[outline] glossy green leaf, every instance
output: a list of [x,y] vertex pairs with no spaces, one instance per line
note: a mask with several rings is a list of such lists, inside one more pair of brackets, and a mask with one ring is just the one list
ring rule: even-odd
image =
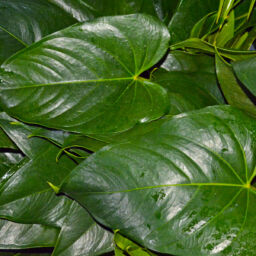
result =
[[171,43],[173,44],[188,39],[190,36],[191,31],[196,23],[208,14],[213,12],[217,12],[219,4],[219,0],[180,0],[178,7],[171,20],[168,27],[171,35]]
[[34,1],[28,0],[1,0],[0,5],[0,14],[1,12],[0,21],[0,64],[11,55],[23,48],[39,40],[45,36],[68,26],[76,22],[71,16],[56,6],[44,0],[38,0]]
[[146,0],[148,1],[140,0],[112,0],[111,2],[108,0],[83,0],[79,1],[75,0],[48,0],[55,4],[70,14],[79,21],[84,21],[91,20],[97,17],[106,16],[121,15],[137,13],[144,13],[156,16],[158,18],[166,23],[168,23],[178,3],[178,0],[171,0],[173,1],[165,0]]
[[132,15],[102,18],[90,23],[79,24],[56,33],[46,38],[12,57],[2,65],[0,89],[0,104],[9,114],[26,122],[39,124],[49,127],[88,134],[114,132],[126,130],[132,127],[138,122],[147,122],[163,116],[168,110],[168,100],[166,91],[159,85],[143,79],[138,76],[158,62],[168,49],[169,33],[165,26],[150,16],[138,14]]
[[223,93],[228,103],[233,106],[241,109],[244,110],[253,116],[256,117],[256,107],[241,87],[234,73],[232,67],[228,65],[230,64],[225,63],[223,59],[221,59],[221,58],[217,53],[215,58],[216,62],[216,71],[218,79],[219,82]]
[[[187,40],[183,42],[181,42],[171,46],[171,50],[184,49],[184,48],[191,49],[202,52],[211,54],[215,54],[215,46],[202,40],[196,38],[192,38]],[[252,51],[243,51],[232,49],[228,49],[220,48],[218,47],[217,49],[220,55],[224,57],[228,58],[234,61],[245,60],[249,58],[251,58],[255,56],[256,52]]]
[[[0,179],[0,216],[4,218],[24,224],[40,224],[55,228],[58,230],[61,229],[55,244],[56,247],[54,255],[90,255],[109,251],[113,249],[112,243],[113,235],[98,225],[83,208],[67,198],[56,196],[49,185],[49,183],[58,185],[75,166],[72,160],[63,155],[57,164],[55,157],[60,149],[48,141],[37,138],[28,138],[27,134],[31,134],[35,128],[24,125],[12,119],[5,114],[1,115],[0,124],[11,138],[16,138],[17,145],[23,146],[31,159],[26,158],[22,162],[5,173],[4,179]],[[19,239],[19,236],[13,236],[13,239]],[[95,239],[95,235],[101,241]],[[34,244],[39,240],[35,240]]]
[[6,249],[4,250],[10,249],[14,250],[15,249],[33,248],[42,247],[53,247],[55,244],[59,232],[60,231],[50,227],[45,227],[41,225],[35,224],[23,224],[15,223],[10,221],[2,220],[0,218],[0,255],[4,254],[1,250]]
[[224,100],[218,85],[215,72],[214,61],[212,57],[205,55],[197,55],[176,51],[178,52],[171,52],[159,70],[158,70],[152,74],[153,81],[163,86],[168,91],[170,102],[170,109],[169,114],[177,114],[211,105],[217,105],[224,102]]
[[65,181],[60,190],[66,193],[88,209],[98,221],[115,230],[119,229],[120,233],[147,248],[163,253],[168,253],[176,255],[234,255],[238,256],[253,255],[255,251],[255,213],[256,193],[252,183],[255,174],[256,157],[254,153],[256,149],[256,121],[237,109],[228,106],[215,106],[179,115],[165,122],[158,128],[144,136],[131,142],[108,146],[94,154],[77,167]]
[[235,73],[238,78],[247,88],[255,97],[256,95],[256,90],[255,83],[256,75],[255,71],[256,63],[256,57],[245,60],[232,63]]

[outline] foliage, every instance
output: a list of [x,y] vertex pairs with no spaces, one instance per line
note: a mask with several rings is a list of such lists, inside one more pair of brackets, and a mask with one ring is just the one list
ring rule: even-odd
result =
[[152,256],[161,254],[199,256],[249,256],[255,254],[256,154],[256,90],[254,84],[256,80],[256,52],[250,49],[256,38],[256,17],[255,0],[148,0],[78,0],[0,0],[0,230],[0,255],[85,256],[89,255]]

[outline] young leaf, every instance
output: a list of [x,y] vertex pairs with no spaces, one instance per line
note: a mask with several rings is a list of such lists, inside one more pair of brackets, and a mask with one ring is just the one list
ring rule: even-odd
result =
[[56,6],[52,5],[48,1],[40,0],[33,1],[29,0],[0,0],[0,10],[1,14],[0,19],[0,64],[11,55],[23,48],[39,40],[45,36],[77,22],[69,15]]
[[[195,38],[193,38],[176,44],[171,46],[171,50],[184,49],[184,48],[191,49],[204,53],[215,54],[215,46],[202,40]],[[254,51],[243,51],[231,49],[217,48],[218,51],[221,56],[228,58],[234,61],[245,60],[254,57],[256,54]]]
[[256,157],[253,153],[256,149],[256,121],[237,109],[228,106],[214,106],[180,115],[165,122],[158,128],[141,138],[128,143],[107,146],[90,157],[77,167],[65,181],[60,189],[75,199],[89,210],[97,220],[135,241],[145,247],[159,252],[177,255],[253,255],[255,247],[255,213],[256,193],[252,183],[255,174]]
[[0,89],[0,105],[10,114],[26,122],[39,124],[49,127],[87,134],[103,133],[123,131],[132,127],[138,122],[147,122],[163,116],[168,110],[168,102],[167,93],[161,86],[139,77],[139,75],[157,63],[166,52],[168,47],[169,35],[167,28],[161,23],[150,16],[139,14],[135,15],[120,16],[101,18],[93,22],[76,25],[47,37],[41,41],[13,56],[2,65]]
[[233,71],[232,67],[225,63],[223,59],[217,54],[215,55],[216,65],[216,73],[223,93],[228,103],[233,106],[241,109],[244,110],[253,116],[256,117],[256,107],[249,98],[243,90],[239,84],[239,83]]

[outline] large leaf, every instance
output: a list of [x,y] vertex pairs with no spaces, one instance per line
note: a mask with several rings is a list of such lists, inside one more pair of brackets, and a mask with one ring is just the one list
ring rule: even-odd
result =
[[256,63],[256,58],[254,57],[255,58],[250,58],[250,59],[232,63],[235,73],[240,81],[242,82],[253,95],[256,96],[256,90],[255,83],[256,75],[255,71]]
[[188,39],[190,35],[192,29],[196,23],[208,14],[218,10],[219,0],[181,0],[176,11],[173,16],[169,24],[169,29],[171,36],[171,43],[176,43]]
[[79,21],[85,21],[90,20],[97,17],[103,16],[122,15],[136,13],[145,13],[150,14],[156,16],[166,23],[168,23],[178,3],[178,0],[171,0],[173,1],[165,0],[112,0],[111,2],[108,0],[83,0],[79,1],[75,0],[48,0],[57,5],[64,10],[69,13],[75,18]]
[[3,64],[0,76],[2,80],[0,87],[0,105],[10,114],[24,121],[43,125],[54,128],[86,133],[101,133],[122,131],[130,128],[138,122],[146,122],[159,118],[168,111],[168,104],[167,93],[161,86],[138,77],[142,73],[158,62],[165,53],[168,47],[169,35],[167,28],[161,23],[148,15],[131,15],[102,18],[90,23],[80,24],[51,35],[39,42],[12,57]]
[[169,114],[176,114],[200,108],[211,105],[216,105],[224,102],[223,97],[219,89],[214,67],[214,60],[212,57],[205,55],[197,55],[176,51],[178,52],[171,52],[159,70],[153,73],[153,81],[163,86],[168,91],[170,102],[170,110]]
[[76,168],[62,185],[61,190],[74,198],[91,212],[95,218],[108,227],[120,230],[120,233],[148,248],[159,252],[177,255],[203,256],[208,255],[253,255],[255,251],[255,216],[256,190],[252,183],[255,173],[256,158],[254,153],[256,149],[256,121],[242,112],[229,106],[215,106],[183,114],[167,121],[150,133],[129,143],[108,146],[94,154]]
[[0,19],[0,64],[11,55],[21,49],[39,40],[45,36],[75,23],[75,20],[68,14],[56,6],[53,5],[44,0],[1,0],[0,5],[0,10],[1,14]]

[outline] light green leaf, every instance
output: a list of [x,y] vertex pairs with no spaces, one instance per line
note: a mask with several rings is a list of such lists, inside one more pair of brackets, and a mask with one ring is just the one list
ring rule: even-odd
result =
[[[191,49],[195,51],[198,51],[207,53],[215,55],[215,46],[202,40],[196,38],[192,38],[185,41],[176,44],[171,46],[171,50],[184,49],[184,48]],[[233,50],[229,49],[220,48],[218,47],[217,49],[220,55],[224,57],[228,58],[234,61],[242,60],[254,57],[256,54],[254,51],[243,51],[232,49]]]

